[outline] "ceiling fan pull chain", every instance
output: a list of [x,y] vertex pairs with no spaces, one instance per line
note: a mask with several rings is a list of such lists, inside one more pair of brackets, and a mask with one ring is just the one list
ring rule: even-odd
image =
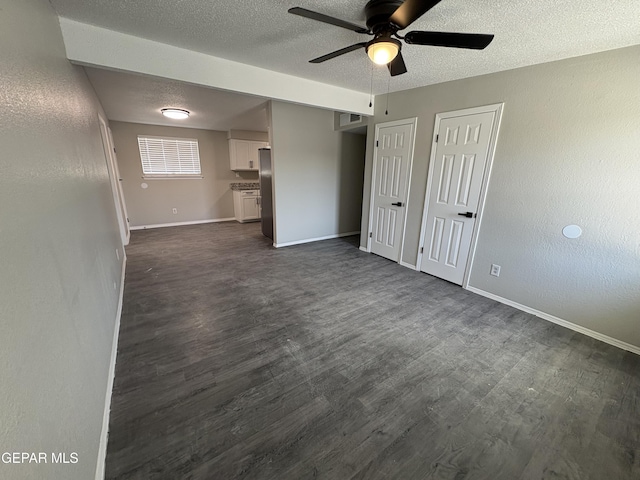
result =
[[370,90],[370,98],[369,107],[371,108],[373,105],[372,101],[373,97],[372,93],[373,83],[373,75],[374,71],[373,67],[373,63],[369,62],[367,63],[370,63],[371,71]]
[[389,75],[388,80],[388,85],[386,99],[386,106],[385,115],[388,115],[389,96],[390,85],[390,81],[391,77]]

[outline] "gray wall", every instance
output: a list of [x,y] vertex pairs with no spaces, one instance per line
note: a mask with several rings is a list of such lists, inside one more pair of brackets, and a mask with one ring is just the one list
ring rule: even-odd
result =
[[346,131],[352,133],[363,131],[362,135],[366,129],[370,119],[370,117],[364,116],[360,117],[362,118],[361,122],[356,123],[352,125],[344,126],[340,126],[340,115],[346,112],[339,112],[335,111],[334,114],[334,130],[339,131]]
[[[250,181],[258,181],[258,172],[241,172],[238,176],[230,170],[229,152],[227,132],[148,125],[110,121],[117,153],[118,162],[131,227],[182,222],[234,218],[233,197],[229,186],[231,182]],[[143,179],[137,139],[137,135],[149,135],[198,139],[203,179]],[[149,186],[145,190],[140,186],[143,182]],[[177,208],[178,214],[172,214],[172,208]]]
[[67,62],[57,16],[46,0],[0,1],[0,103],[2,111],[0,118],[0,297],[0,437],[3,452],[55,452],[78,453],[79,461],[76,465],[28,464],[0,464],[0,479],[89,479],[94,477],[103,417],[122,266],[115,253],[123,255],[97,116],[101,109],[83,70]]
[[[627,48],[396,93],[389,97],[389,116],[384,115],[384,97],[378,97],[375,119],[369,125],[362,230],[367,233],[374,124],[409,117],[419,117],[403,260],[411,264],[416,262],[435,113],[503,102],[505,106],[470,285],[640,347],[640,230],[637,215],[640,207],[640,45]],[[563,226],[574,223],[583,226],[584,234],[579,240],[566,240],[561,233]],[[491,262],[502,266],[500,278],[489,276]]]
[[365,136],[334,131],[334,115],[332,111],[273,101],[271,105],[271,146],[273,151],[276,244],[301,241],[360,230],[360,222],[365,145]]

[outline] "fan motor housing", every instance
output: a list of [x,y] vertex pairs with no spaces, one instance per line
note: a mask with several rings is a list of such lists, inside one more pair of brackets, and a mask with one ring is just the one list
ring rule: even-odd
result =
[[402,0],[371,0],[365,5],[366,25],[372,32],[377,33],[381,30],[385,30],[386,31],[390,29],[389,20],[390,17],[396,10],[400,6],[404,3]]

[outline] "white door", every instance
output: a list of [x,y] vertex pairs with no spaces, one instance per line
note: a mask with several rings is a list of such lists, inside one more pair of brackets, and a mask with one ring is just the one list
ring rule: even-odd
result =
[[372,181],[371,238],[371,252],[395,261],[399,261],[403,237],[407,194],[413,149],[413,140],[415,129],[415,120],[410,120],[403,123],[398,122],[377,128],[378,133],[376,137],[377,145],[374,157],[374,168]]
[[128,245],[130,237],[129,223],[123,194],[120,182],[119,172],[116,159],[111,132],[107,125],[105,120],[99,115],[99,120],[104,152],[112,190],[113,197],[123,245]]
[[440,119],[435,153],[430,168],[430,183],[427,192],[423,248],[423,252],[420,269],[425,272],[457,284],[462,285],[467,265],[483,182],[496,111],[486,112]]

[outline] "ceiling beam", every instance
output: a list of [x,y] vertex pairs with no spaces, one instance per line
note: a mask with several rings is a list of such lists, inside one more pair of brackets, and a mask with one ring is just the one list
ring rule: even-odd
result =
[[373,107],[369,107],[370,98],[368,94],[236,62],[110,30],[74,21],[61,17],[60,22],[68,59],[74,63],[156,76],[214,88],[327,109],[369,115],[373,115]]

